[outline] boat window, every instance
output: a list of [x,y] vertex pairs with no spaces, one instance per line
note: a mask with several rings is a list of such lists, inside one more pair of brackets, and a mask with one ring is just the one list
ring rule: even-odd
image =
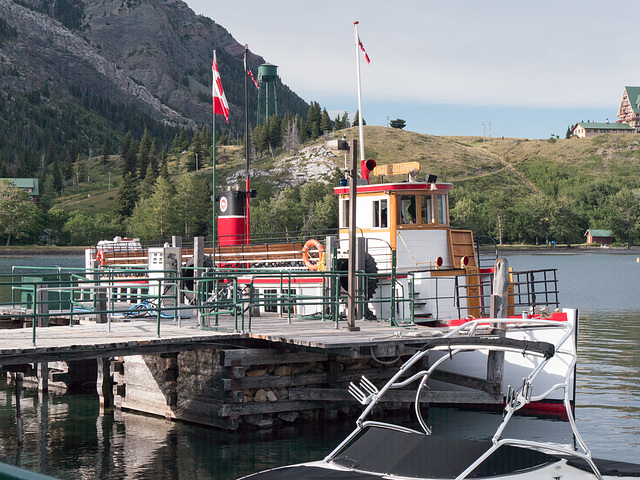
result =
[[388,224],[387,217],[388,213],[387,204],[387,199],[375,201],[374,200],[373,211],[374,216],[373,221],[373,226],[380,228],[387,228]]
[[[265,301],[264,312],[277,313],[277,301],[275,300],[278,296],[278,292],[277,289],[265,289],[264,292]],[[266,300],[272,298],[274,300]]]
[[445,195],[436,195],[437,207],[438,220],[438,224],[447,224],[448,215],[446,209],[446,199]]
[[346,199],[342,202],[343,209],[342,207],[342,216],[340,220],[340,226],[344,228],[348,228],[349,226],[349,201],[350,200]]
[[421,224],[430,224],[435,222],[433,214],[433,200],[431,195],[421,195]]
[[282,289],[281,300],[281,314],[284,315],[291,313],[296,314],[296,289]]
[[416,224],[416,195],[399,195],[400,215],[400,224]]

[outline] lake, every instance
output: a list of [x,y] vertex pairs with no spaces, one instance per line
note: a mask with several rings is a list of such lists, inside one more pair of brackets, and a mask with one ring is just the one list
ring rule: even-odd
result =
[[[25,444],[19,452],[15,438],[15,410],[12,390],[0,386],[0,460],[64,479],[217,479],[230,479],[269,467],[322,458],[353,429],[353,422],[311,423],[270,431],[231,433],[122,411],[100,417],[96,395],[59,395],[52,393],[39,397],[34,391],[26,390],[21,404],[25,423]],[[516,270],[558,268],[561,306],[580,308],[579,357],[577,381],[576,412],[579,429],[595,457],[637,462],[640,451],[640,354],[640,265],[637,254],[588,254],[512,255],[506,257]],[[428,421],[439,434],[450,431],[467,438],[484,438],[492,434],[502,416],[495,414],[431,408]],[[519,416],[506,433],[526,431],[529,438],[549,438],[561,444],[572,444],[573,440],[567,422]],[[83,258],[66,256],[11,259],[0,258],[0,273],[15,264],[82,266]]]

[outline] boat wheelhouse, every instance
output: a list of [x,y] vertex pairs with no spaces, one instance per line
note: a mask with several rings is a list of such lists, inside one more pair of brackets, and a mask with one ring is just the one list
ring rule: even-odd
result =
[[[394,268],[400,289],[410,292],[409,277],[413,282],[413,290],[417,297],[413,305],[413,318],[459,318],[461,309],[468,315],[481,316],[482,296],[479,291],[481,283],[479,265],[475,249],[473,232],[469,230],[452,229],[449,220],[449,193],[452,188],[452,183],[436,182],[435,176],[427,175],[424,182],[410,181],[398,183],[362,184],[357,186],[357,235],[367,241],[366,251],[375,259],[378,272],[389,272]],[[349,238],[349,189],[345,186],[335,188],[335,192],[339,197],[340,227],[339,234],[341,242]],[[456,296],[445,296],[449,301],[439,301],[434,289],[438,287],[453,292],[456,286],[465,288],[464,294]],[[390,312],[382,303],[373,303],[376,315],[382,318],[389,318]],[[391,283],[382,281],[380,285],[380,295],[389,298]]]

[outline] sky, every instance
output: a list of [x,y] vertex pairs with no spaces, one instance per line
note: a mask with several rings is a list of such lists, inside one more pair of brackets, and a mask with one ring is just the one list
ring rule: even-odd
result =
[[522,1],[514,0],[325,0],[321,1],[281,0],[260,1],[254,0],[185,0],[193,10],[223,26],[240,43],[278,67],[279,79],[307,102],[316,101],[330,112],[346,111],[352,113],[358,109],[356,55],[354,22],[358,21],[358,35],[372,63],[367,64],[360,53],[361,90],[363,117],[368,125],[387,126],[390,119],[405,119],[407,130],[426,134],[534,138],[564,137],[568,127],[582,121],[614,122],[625,86],[640,85],[640,63],[637,59],[635,35],[639,35],[640,2],[589,0],[574,2],[551,0]]

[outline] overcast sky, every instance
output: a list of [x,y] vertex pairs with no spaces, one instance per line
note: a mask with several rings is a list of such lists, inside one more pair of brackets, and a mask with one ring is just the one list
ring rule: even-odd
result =
[[353,21],[359,21],[359,35],[372,62],[368,65],[361,59],[363,115],[369,125],[387,125],[387,117],[406,119],[408,130],[437,135],[478,135],[489,134],[489,121],[493,136],[548,138],[552,133],[564,137],[568,125],[581,121],[615,122],[624,86],[640,84],[640,64],[636,53],[640,2],[583,0],[579,2],[496,0],[397,0],[393,2],[377,0],[327,0],[316,2],[293,0],[250,1],[186,0],[193,10],[212,19],[227,29],[236,40],[278,67],[280,79],[307,102],[317,101],[329,111],[342,110],[355,112],[357,108],[357,85]]

